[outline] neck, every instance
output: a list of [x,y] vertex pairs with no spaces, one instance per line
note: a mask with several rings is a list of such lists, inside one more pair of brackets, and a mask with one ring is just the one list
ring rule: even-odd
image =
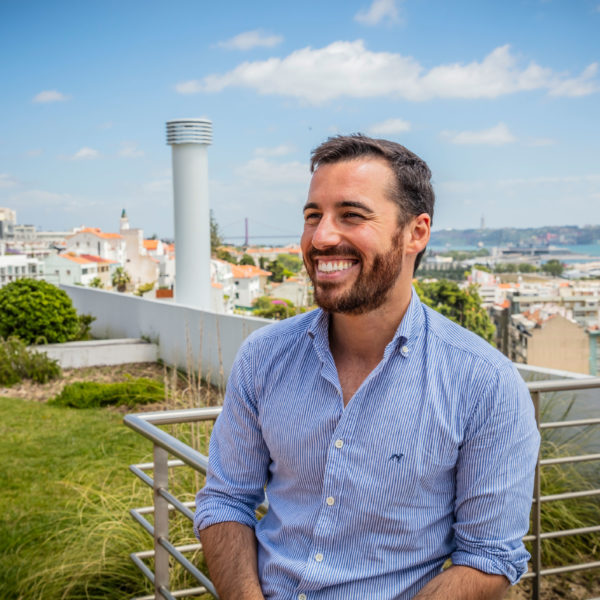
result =
[[351,356],[367,364],[376,364],[382,359],[385,348],[393,338],[410,303],[412,289],[409,285],[408,289],[396,290],[381,307],[363,314],[355,315],[332,312],[329,333],[330,348],[334,357]]

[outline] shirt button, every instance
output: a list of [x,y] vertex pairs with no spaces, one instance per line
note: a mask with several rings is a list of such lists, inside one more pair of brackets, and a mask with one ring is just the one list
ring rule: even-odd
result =
[[335,502],[335,501],[334,497],[331,497],[331,496],[326,499],[326,502],[329,506],[333,506]]
[[401,354],[406,357],[408,355],[409,351],[409,350],[408,346],[404,345],[401,349]]
[[323,560],[323,554],[319,553],[317,553],[314,558],[315,558],[315,561],[320,562]]
[[307,600],[307,598],[306,594],[302,593],[301,592],[298,596],[298,600]]
[[339,449],[340,447],[341,449],[344,443],[342,439],[337,439],[335,442],[335,447]]

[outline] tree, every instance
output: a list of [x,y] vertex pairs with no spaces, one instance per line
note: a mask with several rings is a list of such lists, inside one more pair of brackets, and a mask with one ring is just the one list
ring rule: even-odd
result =
[[252,256],[246,253],[244,253],[239,262],[240,265],[247,265],[256,266],[256,264]]
[[216,251],[216,255],[218,259],[234,264],[238,264],[234,256],[228,251],[223,248],[219,247]]
[[220,231],[219,226],[214,217],[213,211],[210,209],[210,234],[211,250],[211,254],[215,254],[218,248],[223,245],[223,240]]
[[256,299],[254,303],[253,315],[265,318],[281,320],[305,311],[303,308],[296,308],[293,302],[286,299],[276,298],[271,298],[267,296],[263,296]]
[[102,281],[99,277],[94,277],[89,284],[89,287],[98,288],[102,288],[104,287]]
[[564,266],[559,260],[555,259],[551,259],[542,265],[541,268],[543,271],[555,277],[560,277],[564,270]]
[[142,297],[144,294],[154,289],[155,283],[156,282],[149,282],[144,284],[140,284],[135,292],[135,295]]
[[281,263],[283,267],[293,273],[298,273],[301,269],[303,265],[303,261],[299,257],[292,254],[278,254],[277,261]]
[[294,275],[294,273],[285,267],[278,257],[276,260],[269,262],[266,269],[272,273],[269,279],[274,282],[282,282],[284,278],[290,277]]
[[415,289],[423,302],[451,320],[475,333],[490,343],[494,340],[495,328],[487,312],[481,305],[481,299],[477,291],[477,287],[472,285],[465,289],[461,289],[456,282],[445,280],[440,280],[431,283],[415,282]]
[[127,285],[131,279],[129,274],[120,266],[115,269],[112,276],[112,283],[113,287],[116,287],[117,291],[122,292],[126,291]]
[[41,280],[27,279],[19,279],[8,284],[0,289],[0,337],[5,338],[15,335],[28,344],[38,343],[42,341],[46,343],[61,343],[76,339],[80,330],[80,319],[68,295],[62,290],[51,284]]

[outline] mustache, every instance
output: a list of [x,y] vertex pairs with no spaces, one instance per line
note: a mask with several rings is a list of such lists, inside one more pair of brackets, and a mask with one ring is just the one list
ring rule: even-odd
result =
[[319,250],[311,246],[306,255],[309,260],[314,261],[318,258],[330,256],[343,255],[361,260],[361,255],[354,247],[347,245],[341,245],[334,247]]

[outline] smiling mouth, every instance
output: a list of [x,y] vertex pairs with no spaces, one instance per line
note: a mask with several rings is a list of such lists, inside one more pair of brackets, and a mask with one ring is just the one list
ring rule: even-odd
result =
[[357,263],[357,261],[349,260],[325,260],[321,259],[317,261],[317,271],[323,273],[327,273],[344,271],[349,269]]

